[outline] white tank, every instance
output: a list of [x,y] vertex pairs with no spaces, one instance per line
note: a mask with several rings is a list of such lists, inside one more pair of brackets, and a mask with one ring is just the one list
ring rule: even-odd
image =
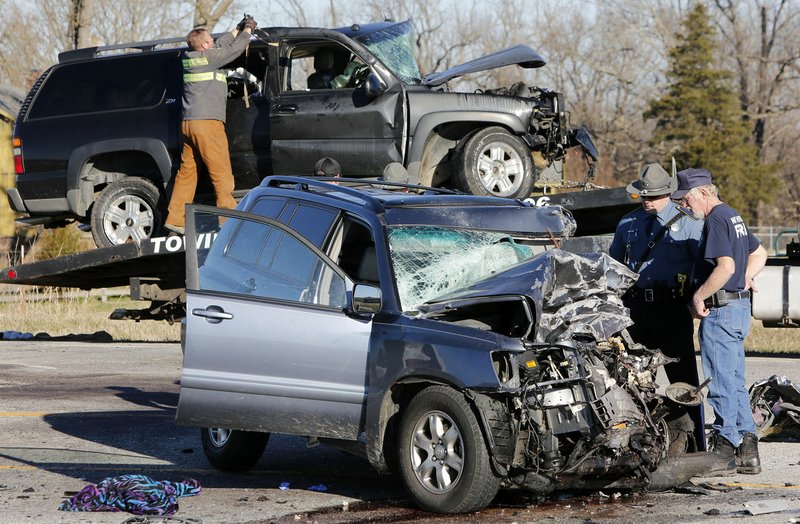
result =
[[789,321],[800,325],[800,266],[766,266],[756,278],[755,283],[758,292],[753,294],[752,307],[753,317],[762,321],[783,323]]

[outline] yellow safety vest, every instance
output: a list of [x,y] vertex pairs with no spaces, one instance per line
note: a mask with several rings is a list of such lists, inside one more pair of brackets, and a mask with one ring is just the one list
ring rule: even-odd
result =
[[[192,73],[183,73],[183,79],[185,83],[199,82],[216,80],[226,82],[226,76],[224,73],[210,71],[212,72]],[[200,66],[208,65],[208,59],[205,57],[200,57],[196,58],[188,58],[182,59],[184,69]]]

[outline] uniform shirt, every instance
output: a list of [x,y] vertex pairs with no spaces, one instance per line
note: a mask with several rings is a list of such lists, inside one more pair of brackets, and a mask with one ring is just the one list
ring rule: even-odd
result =
[[695,272],[696,281],[699,286],[706,281],[716,265],[716,258],[724,256],[731,257],[735,264],[735,272],[722,288],[726,291],[731,292],[742,291],[745,286],[745,276],[749,255],[759,247],[760,241],[748,230],[739,214],[725,203],[714,206],[705,219],[703,239],[701,242]]
[[234,38],[233,33],[227,33],[219,37],[215,43],[215,47],[202,51],[186,51],[183,56],[184,90],[182,99],[184,120],[217,120],[225,122],[226,118],[227,88],[226,74],[218,69],[229,63],[237,57],[245,50],[250,39],[250,33],[242,31]]
[[681,216],[655,245],[639,270],[640,277],[635,285],[642,288],[666,287],[670,288],[681,287],[678,277],[679,273],[689,279],[696,258],[703,229],[703,222],[681,213],[673,202],[669,201],[665,207],[657,214],[651,232],[647,232],[650,215],[640,208],[623,217],[617,226],[609,252],[612,257],[633,270],[647,250],[647,243],[674,217],[680,212]]

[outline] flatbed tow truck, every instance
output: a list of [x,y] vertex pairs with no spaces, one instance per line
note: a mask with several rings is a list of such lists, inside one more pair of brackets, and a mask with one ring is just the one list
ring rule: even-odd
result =
[[[87,290],[123,286],[130,286],[130,297],[134,300],[150,301],[150,306],[142,309],[117,309],[110,315],[112,319],[180,321],[185,315],[185,248],[183,236],[149,238],[139,244],[130,243],[62,256],[54,259],[16,265],[0,270],[0,284],[61,287]],[[530,199],[535,205],[560,205],[572,212],[578,225],[575,236],[563,242],[561,247],[577,253],[607,251],[613,230],[621,217],[634,209],[639,203],[638,199],[628,194],[624,187],[592,189],[536,196]],[[788,244],[786,255],[769,258],[766,269],[755,279],[759,292],[753,297],[753,315],[768,327],[800,327],[800,244],[794,240]]]
[[183,236],[149,238],[139,244],[130,243],[66,255],[52,259],[10,266],[0,270],[0,283],[6,284],[76,288],[84,290],[125,286],[130,286],[130,297],[135,300],[151,300],[151,307],[138,310],[117,309],[110,318],[139,320],[150,319],[173,322],[185,317],[185,246]]

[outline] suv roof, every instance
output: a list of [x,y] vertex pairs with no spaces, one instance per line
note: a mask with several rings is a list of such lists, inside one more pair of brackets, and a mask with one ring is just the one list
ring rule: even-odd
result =
[[[468,209],[470,213],[478,213],[481,207],[482,224],[487,228],[543,238],[571,236],[576,229],[570,211],[554,205],[547,212],[524,216],[525,220],[509,220],[509,213],[516,209],[536,207],[529,202],[497,197],[469,195],[452,190],[408,184],[345,178],[330,178],[320,177],[312,178],[272,176],[264,179],[259,188],[250,191],[245,198],[251,201],[275,189],[296,192],[294,196],[307,196],[316,201],[328,200],[343,205],[360,205],[375,214],[383,215],[386,223],[393,225],[407,223],[436,225],[441,221],[436,219],[437,214],[452,226],[452,219],[445,216],[460,212],[459,208]],[[239,208],[246,210],[250,207],[246,203]]]
[[[61,64],[76,61],[87,60],[109,56],[115,56],[121,54],[163,51],[174,48],[182,49],[187,48],[185,37],[172,37],[161,39],[87,47],[73,50],[64,51],[58,54],[58,62]],[[403,22],[387,21],[365,24],[354,24],[350,26],[332,29],[318,28],[306,28],[302,29],[283,27],[257,28],[257,32],[251,40],[263,42],[272,33],[281,33],[303,30],[320,31],[335,31],[341,33],[350,38],[366,35],[373,32],[382,30]],[[211,34],[216,39],[224,33]]]

